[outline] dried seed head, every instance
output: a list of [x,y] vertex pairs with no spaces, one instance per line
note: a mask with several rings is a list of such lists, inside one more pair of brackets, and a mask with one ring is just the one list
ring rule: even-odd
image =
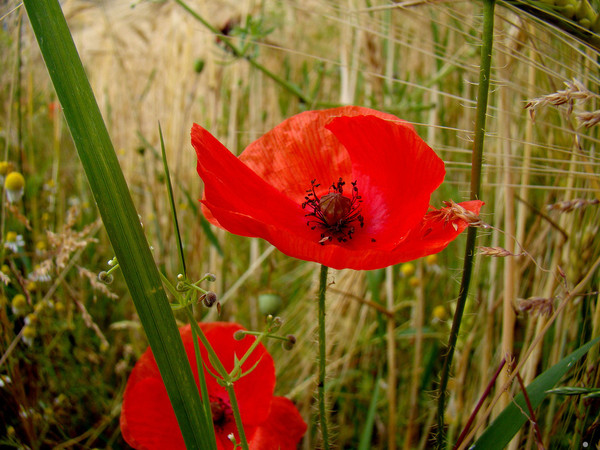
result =
[[576,209],[580,209],[590,205],[595,205],[600,203],[600,200],[596,199],[585,199],[580,198],[572,200],[563,201],[548,205],[546,207],[548,211],[555,210],[562,212],[570,212]]
[[526,299],[518,299],[518,309],[521,311],[526,311],[534,315],[544,315],[549,316],[553,313],[554,309],[554,298],[533,297]]
[[509,251],[501,247],[486,247],[482,246],[478,247],[480,255],[496,257],[519,256],[522,254],[516,254]]

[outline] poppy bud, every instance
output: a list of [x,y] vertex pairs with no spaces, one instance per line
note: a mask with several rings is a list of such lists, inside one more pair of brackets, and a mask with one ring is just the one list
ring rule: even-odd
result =
[[211,273],[206,273],[204,277],[206,281],[212,282],[216,281],[216,275]]
[[245,331],[243,330],[238,330],[233,334],[234,339],[239,341],[243,339],[246,335]]
[[114,276],[105,271],[101,271],[98,275],[98,280],[106,284],[111,284],[114,280]]
[[211,307],[217,302],[217,294],[211,291],[209,291],[203,296],[202,301],[205,306],[210,308]]
[[286,336],[287,338],[287,340],[283,342],[283,344],[282,345],[285,350],[291,350],[296,342],[297,341],[295,336],[290,334]]

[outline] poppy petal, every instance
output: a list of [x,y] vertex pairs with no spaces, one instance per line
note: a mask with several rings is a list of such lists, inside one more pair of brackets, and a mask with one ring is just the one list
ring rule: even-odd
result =
[[[259,344],[242,366],[243,371],[247,371],[257,364],[249,375],[243,377],[234,383],[234,388],[243,424],[250,426],[257,425],[265,420],[269,412],[269,402],[273,394],[275,383],[275,369],[273,360],[263,345]],[[208,325],[203,323],[199,324],[225,369],[229,372],[233,370],[235,362],[234,355],[240,360],[255,340],[254,336],[247,336],[240,341],[233,339],[233,333],[244,328],[235,323],[215,322]],[[190,324],[181,328],[182,339],[195,376],[197,377],[197,369]],[[227,392],[205,369],[205,377],[209,394],[228,399]],[[212,373],[217,372],[208,361],[207,351],[200,345],[203,360],[208,364]]]
[[333,134],[326,128],[326,124],[336,117],[346,116],[371,115],[391,120],[399,120],[395,116],[367,108],[354,106],[346,106],[325,110],[307,111],[293,116],[281,123],[248,146],[241,154],[239,159],[270,185],[284,193],[298,204],[303,203],[306,190],[311,187],[311,179],[322,185],[321,189],[326,193],[329,186],[341,177],[348,182],[351,175],[351,163],[347,150]]
[[306,431],[307,426],[293,403],[288,399],[284,397],[274,397],[271,403],[271,411],[268,418],[263,425],[258,428],[254,436],[249,442],[249,447],[253,450],[295,450],[300,440]]
[[365,222],[364,229],[359,231],[377,237],[378,247],[389,243],[389,249],[399,244],[413,227],[422,219],[428,208],[431,194],[442,182],[445,174],[444,163],[435,153],[416,133],[413,129],[402,122],[386,120],[373,116],[360,116],[356,117],[337,117],[325,127],[333,132],[348,151],[352,164],[352,179],[360,181],[357,187],[362,198],[361,210]]
[[[198,125],[194,124],[191,133],[193,145],[197,153],[197,172],[205,181],[205,197],[208,204],[217,204],[252,218],[261,223],[277,223],[286,228],[299,228],[301,215],[301,205],[294,203],[290,199],[260,178],[207,131]],[[220,219],[215,215],[216,221]]]
[[157,450],[166,448],[185,450],[185,444],[178,425],[175,414],[170,403],[165,386],[160,377],[153,377],[139,378],[135,371],[139,366],[133,368],[132,376],[138,380],[128,384],[124,396],[120,420],[121,431],[126,443],[137,449]]

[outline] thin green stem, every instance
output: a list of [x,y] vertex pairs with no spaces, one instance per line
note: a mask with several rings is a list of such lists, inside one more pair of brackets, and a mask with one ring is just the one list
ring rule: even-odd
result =
[[235,57],[245,59],[254,67],[286,89],[298,97],[300,101],[306,104],[312,104],[312,100],[305,95],[297,86],[285,80],[269,70],[263,65],[256,61],[256,59],[244,54],[244,51],[231,42],[231,37],[222,33],[222,32],[211,24],[182,0],[174,0],[197,20],[207,28],[214,34],[219,37],[220,41],[230,50]]
[[[200,384],[201,397],[206,415],[207,425],[209,427],[213,426],[210,399],[208,392],[201,354],[198,341],[198,335],[193,327],[191,329],[198,374],[199,386]],[[216,439],[216,435],[213,433],[208,435],[210,436],[212,442],[213,448],[217,449]],[[185,308],[187,314],[189,313],[188,317],[195,321],[190,306]]]
[[329,441],[326,410],[325,393],[326,359],[326,341],[325,318],[325,297],[327,286],[327,281],[328,267],[321,264],[320,277],[320,281],[318,297],[318,316],[319,338],[319,357],[318,380],[318,398],[321,430],[323,445],[323,449],[329,449]]
[[[470,199],[478,199],[480,195],[482,158],[490,78],[493,37],[495,0],[483,0],[483,24],[479,84],[477,101],[476,120],[471,165],[471,186]],[[454,352],[459,332],[463,314],[468,294],[473,266],[475,242],[477,233],[477,228],[471,227],[468,230],[461,284],[441,375],[438,394],[438,407],[437,416],[438,430],[436,447],[440,450],[446,447],[446,439],[444,424],[445,396]]]
[[249,450],[249,449],[242,422],[238,404],[233,384],[228,382],[225,387],[228,393],[234,417],[238,431],[241,445],[244,450]]

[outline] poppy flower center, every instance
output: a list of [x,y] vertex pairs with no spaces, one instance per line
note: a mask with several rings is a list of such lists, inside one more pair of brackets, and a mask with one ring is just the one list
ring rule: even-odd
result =
[[302,203],[302,208],[310,211],[304,216],[308,217],[307,224],[312,230],[319,228],[323,231],[318,242],[323,245],[333,239],[337,239],[340,242],[345,242],[352,237],[355,231],[355,221],[363,228],[364,222],[363,216],[360,213],[360,205],[362,199],[358,192],[357,181],[352,182],[352,192],[350,197],[343,195],[345,182],[340,177],[338,182],[331,185],[328,193],[320,197],[316,194],[316,190],[321,184],[316,184],[316,180],[311,180],[311,188],[306,191],[305,202]]
[[212,417],[214,425],[220,427],[224,427],[231,418],[232,414],[231,406],[227,402],[220,398],[216,397],[210,396],[210,404]]

